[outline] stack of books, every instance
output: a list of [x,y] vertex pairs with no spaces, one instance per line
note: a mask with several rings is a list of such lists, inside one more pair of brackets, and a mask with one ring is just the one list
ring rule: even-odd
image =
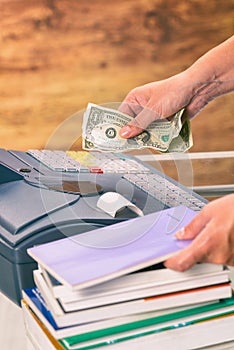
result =
[[177,272],[164,268],[161,262],[192,242],[180,242],[174,239],[174,233],[188,222],[195,213],[184,207],[180,207],[163,211],[71,237],[30,248],[27,253],[38,262],[38,269],[34,271],[35,287],[23,291],[22,306],[27,334],[37,349],[65,349],[70,350],[103,348],[118,349],[141,349],[147,341],[147,348],[158,349],[193,349],[234,340],[233,328],[234,324],[234,298],[231,285],[229,269],[221,265],[207,264],[198,264],[185,272]]

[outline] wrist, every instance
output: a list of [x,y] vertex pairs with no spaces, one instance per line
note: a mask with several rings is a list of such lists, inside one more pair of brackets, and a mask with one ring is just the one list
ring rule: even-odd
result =
[[234,67],[233,63],[234,57],[234,36],[220,44],[220,45],[209,51],[195,62],[194,64],[185,71],[186,79],[192,82],[192,93],[194,97],[197,96],[203,96],[208,102],[213,99],[225,93],[230,92],[234,90]]

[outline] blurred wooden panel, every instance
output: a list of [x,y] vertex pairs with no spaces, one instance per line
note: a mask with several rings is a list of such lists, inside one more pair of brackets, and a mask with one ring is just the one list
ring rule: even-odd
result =
[[[166,0],[121,0],[114,2],[103,0],[39,0],[35,2],[28,0],[1,0],[0,5],[1,18],[0,23],[0,133],[1,147],[25,150],[29,148],[42,148],[57,128],[76,112],[85,108],[88,102],[103,103],[122,100],[130,89],[150,81],[163,79],[184,69],[194,62],[201,55],[233,34],[233,26],[234,10],[232,1],[213,0],[205,3],[201,0],[182,1]],[[228,150],[232,148],[234,96],[226,95],[213,102],[192,122],[194,138],[194,151],[211,150]],[[77,129],[77,141],[81,130]]]

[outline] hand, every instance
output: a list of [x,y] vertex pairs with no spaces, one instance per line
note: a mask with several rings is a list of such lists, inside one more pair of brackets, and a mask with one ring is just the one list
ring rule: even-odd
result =
[[181,73],[164,80],[147,84],[134,89],[127,95],[120,107],[119,110],[134,117],[134,121],[124,126],[120,131],[120,136],[126,138],[132,137],[138,134],[156,119],[168,118],[186,106],[187,117],[192,118],[208,103],[215,98],[221,95],[234,90],[234,67],[233,63],[234,55],[234,36],[233,36],[202,56],[190,67]]
[[125,138],[132,137],[138,134],[156,119],[161,119],[170,117],[181,109],[187,106],[188,118],[199,112],[197,110],[193,110],[189,105],[192,99],[193,95],[192,89],[187,82],[186,72],[184,72],[168,79],[156,82],[153,82],[136,88],[129,92],[119,108],[120,111],[134,117],[134,121],[126,125],[120,130],[120,136]]
[[230,194],[211,202],[205,206],[185,228],[177,232],[176,237],[179,239],[193,239],[193,242],[189,246],[178,253],[177,255],[170,258],[165,262],[165,266],[168,268],[179,271],[184,271],[188,269],[198,262],[220,264],[234,266],[234,194]]

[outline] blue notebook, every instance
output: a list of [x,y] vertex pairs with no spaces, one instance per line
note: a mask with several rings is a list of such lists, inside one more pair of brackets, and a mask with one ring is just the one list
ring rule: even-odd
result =
[[31,257],[48,271],[53,277],[73,290],[89,287],[96,284],[101,283],[131,272],[156,264],[165,260],[190,244],[191,240],[181,241],[176,239],[174,235],[180,229],[189,223],[197,213],[183,205],[147,215],[88,232],[37,246],[28,249],[28,253]]

